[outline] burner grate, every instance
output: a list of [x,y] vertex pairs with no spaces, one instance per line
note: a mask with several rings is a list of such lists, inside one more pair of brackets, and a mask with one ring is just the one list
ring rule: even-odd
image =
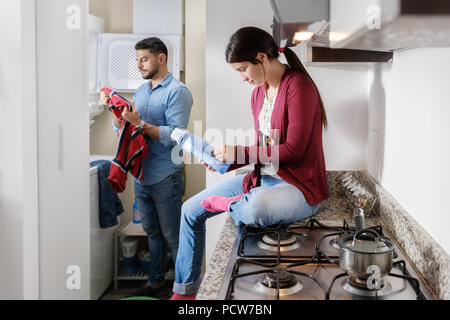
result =
[[[234,267],[225,299],[230,300],[232,299],[234,292],[234,287],[237,279],[261,274],[261,276],[256,283],[254,289],[259,292],[269,296],[274,296],[276,300],[280,300],[280,297],[285,297],[299,292],[303,289],[303,285],[299,278],[294,276],[305,277],[313,280],[323,293],[324,297],[326,297],[326,292],[324,288],[320,283],[313,275],[289,269],[292,265],[285,267],[280,267],[280,262],[274,263],[266,263],[248,259],[238,259]],[[239,273],[240,266],[243,262],[265,267],[264,269],[250,272]]]
[[389,295],[392,291],[392,287],[389,281],[389,277],[393,277],[403,279],[409,282],[414,290],[416,294],[416,299],[421,300],[425,299],[420,289],[420,285],[419,281],[408,273],[406,269],[406,264],[404,260],[401,260],[393,263],[393,268],[396,267],[404,274],[396,274],[391,272],[381,280],[381,285],[379,289],[369,289],[362,286],[363,282],[353,278],[346,273],[342,273],[334,277],[326,293],[326,300],[330,300],[331,291],[335,283],[339,278],[348,277],[342,281],[342,287],[348,292],[356,296],[363,298],[371,298],[377,300],[384,297]]
[[[354,228],[349,227],[345,220],[342,227],[336,226],[331,227],[323,224],[311,217],[307,222],[298,222],[288,226],[279,224],[267,227],[244,226],[241,239],[238,246],[237,256],[247,258],[276,258],[281,257],[290,259],[294,258],[307,259],[311,257],[311,253],[305,254],[306,251],[294,251],[302,247],[302,244],[310,238],[312,232],[318,230],[322,230],[339,231],[339,235],[345,232],[353,232]],[[263,249],[263,252],[253,252],[253,254],[248,254],[245,250],[246,242],[251,240],[253,237],[255,240],[249,244],[255,243],[259,249]],[[311,252],[315,248],[310,248]]]

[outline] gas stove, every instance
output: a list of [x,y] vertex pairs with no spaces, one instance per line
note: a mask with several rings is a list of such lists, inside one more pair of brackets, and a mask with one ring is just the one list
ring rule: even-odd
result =
[[[432,299],[432,296],[409,264],[401,251],[395,246],[392,269],[388,275],[380,278],[370,277],[362,279],[348,275],[339,265],[339,247],[337,243],[338,238],[355,232],[355,228],[348,225],[344,219],[342,226],[327,226],[312,218],[306,222],[293,224],[289,226],[274,226],[266,228],[241,225],[230,258],[218,297],[219,300],[345,300],[372,299],[399,300],[422,299]],[[387,236],[381,226],[372,227],[381,235]]]

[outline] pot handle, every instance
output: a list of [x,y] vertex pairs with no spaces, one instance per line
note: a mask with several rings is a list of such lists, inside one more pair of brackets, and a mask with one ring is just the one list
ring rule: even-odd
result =
[[375,230],[369,227],[361,230],[355,233],[352,243],[352,247],[354,246],[355,242],[358,237],[359,236],[364,233],[368,233],[373,235],[378,247],[380,237],[381,237],[379,233]]
[[360,208],[356,208],[354,211],[354,216],[356,231],[359,231],[364,229],[365,228],[365,224],[364,211]]

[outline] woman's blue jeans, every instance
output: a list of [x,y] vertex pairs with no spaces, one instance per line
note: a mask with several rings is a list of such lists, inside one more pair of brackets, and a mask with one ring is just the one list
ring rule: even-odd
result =
[[[237,175],[224,180],[204,190],[191,198],[183,204],[182,209],[178,252],[175,270],[175,279],[173,291],[179,294],[189,295],[197,292],[201,282],[201,269],[205,246],[206,219],[223,213],[221,212],[211,213],[202,207],[200,203],[202,199],[212,195],[231,197],[239,195],[244,193],[242,186],[244,175]],[[238,226],[239,223],[266,226],[277,224],[287,225],[311,216],[318,210],[319,205],[313,206],[307,203],[303,194],[298,188],[272,176],[263,175],[261,179],[261,186],[252,189],[239,200],[230,204],[229,211]]]

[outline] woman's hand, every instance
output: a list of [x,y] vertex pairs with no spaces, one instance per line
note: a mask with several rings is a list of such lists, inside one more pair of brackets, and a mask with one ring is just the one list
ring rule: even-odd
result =
[[236,157],[235,152],[235,146],[231,145],[222,145],[224,146],[214,148],[213,152],[212,153],[214,157],[218,160],[222,162],[235,162]]
[[199,160],[202,165],[203,166],[207,169],[212,172],[216,172],[214,169],[205,163],[203,161]]

